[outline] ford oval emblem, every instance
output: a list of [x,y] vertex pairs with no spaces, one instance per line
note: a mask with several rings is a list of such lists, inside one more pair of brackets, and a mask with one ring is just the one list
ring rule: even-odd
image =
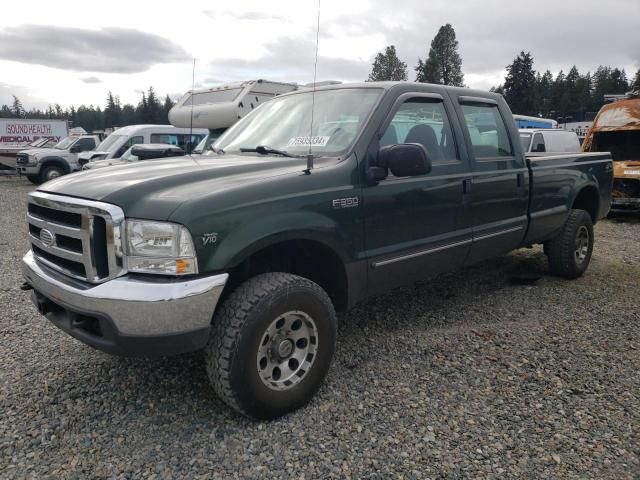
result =
[[55,234],[54,234],[48,230],[44,229],[41,229],[39,236],[42,243],[47,247],[52,247],[55,245],[56,239]]

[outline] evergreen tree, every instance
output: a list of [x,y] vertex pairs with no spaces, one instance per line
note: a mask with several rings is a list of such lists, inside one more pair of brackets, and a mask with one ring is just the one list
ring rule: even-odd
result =
[[631,87],[632,90],[636,91],[640,91],[640,70],[639,68],[635,75],[635,78]]
[[21,102],[17,96],[13,95],[13,103],[12,112],[15,117],[19,118],[23,118],[25,115],[25,111],[23,106]]
[[407,65],[397,57],[396,50],[394,44],[386,47],[385,52],[377,54],[372,65],[372,70],[367,81],[407,81]]
[[512,111],[517,114],[536,115],[536,77],[533,68],[533,58],[530,53],[522,51],[507,68],[507,74],[504,85],[504,96]]
[[11,109],[6,105],[2,105],[0,108],[0,118],[9,118],[13,117],[13,113]]
[[149,123],[157,124],[162,123],[162,106],[159,101],[154,91],[153,87],[149,87],[146,98],[147,102],[147,116]]
[[171,99],[169,95],[166,95],[163,106],[162,110],[163,112],[163,116],[162,123],[169,123],[168,116],[168,114],[171,109],[175,104],[175,102]]
[[146,96],[145,92],[142,92],[142,96],[141,100],[138,104],[135,111],[137,120],[141,123],[150,123],[148,117],[148,109]]
[[415,68],[416,74],[416,81],[420,82],[433,83],[456,86],[463,86],[464,77],[462,71],[462,60],[458,52],[458,43],[454,29],[451,24],[447,24],[441,27],[431,43],[429,53],[426,60],[418,59],[418,63]]
[[540,114],[544,117],[548,117],[549,113],[552,108],[552,100],[553,74],[547,69],[537,82],[537,97],[536,104],[539,115]]

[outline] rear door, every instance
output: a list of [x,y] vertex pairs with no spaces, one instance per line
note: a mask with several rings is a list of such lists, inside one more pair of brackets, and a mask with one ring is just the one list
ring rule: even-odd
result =
[[407,93],[399,97],[374,141],[372,151],[377,151],[381,146],[404,143],[420,143],[424,145],[433,164],[432,171],[425,175],[410,177],[394,177],[390,172],[388,177],[363,189],[365,228],[365,246],[369,263],[369,292],[375,293],[449,270],[462,265],[471,244],[471,230],[469,222],[469,205],[463,193],[463,183],[470,178],[469,165],[466,158],[458,151],[456,141],[461,135],[457,122],[451,122],[455,115],[449,102],[438,94]]
[[529,194],[529,175],[524,156],[520,145],[511,140],[520,138],[509,109],[492,99],[466,96],[451,92],[456,106],[471,159],[472,179],[469,187],[471,194],[471,225],[473,232],[473,243],[466,263],[473,263],[483,259],[501,255],[519,246],[526,232]]

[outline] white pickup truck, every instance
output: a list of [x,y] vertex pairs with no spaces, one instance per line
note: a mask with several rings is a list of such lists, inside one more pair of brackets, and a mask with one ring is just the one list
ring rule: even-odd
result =
[[94,150],[100,142],[98,135],[83,135],[81,136],[71,136],[62,140],[51,148],[39,148],[24,150],[16,154],[16,167],[19,174],[24,175],[34,184],[39,184],[80,169],[78,162],[78,153]]

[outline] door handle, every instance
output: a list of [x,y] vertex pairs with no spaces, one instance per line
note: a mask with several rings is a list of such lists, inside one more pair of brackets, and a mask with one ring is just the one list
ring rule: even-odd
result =
[[524,185],[524,173],[518,173],[517,176],[517,187],[522,188]]
[[462,184],[462,191],[464,195],[470,194],[471,192],[472,183],[472,179],[463,179]]

